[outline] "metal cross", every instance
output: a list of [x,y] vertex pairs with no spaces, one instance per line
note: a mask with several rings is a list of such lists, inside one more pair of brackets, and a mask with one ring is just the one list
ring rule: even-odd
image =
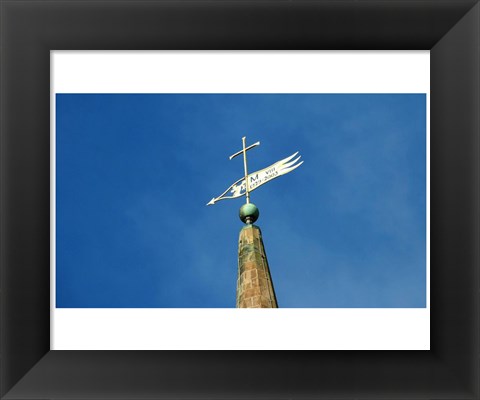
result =
[[249,188],[248,178],[247,157],[246,152],[251,149],[261,144],[259,143],[261,142],[257,142],[247,147],[246,146],[246,137],[242,137],[242,139],[243,149],[232,155],[228,158],[231,160],[237,156],[241,154],[243,154],[244,165],[244,169],[246,186],[246,194],[245,192],[246,198],[246,204],[250,203]]

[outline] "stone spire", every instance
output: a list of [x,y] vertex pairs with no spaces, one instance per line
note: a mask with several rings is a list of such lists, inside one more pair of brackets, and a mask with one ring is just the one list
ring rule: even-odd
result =
[[240,219],[246,224],[242,229],[239,236],[238,259],[238,274],[237,283],[236,308],[278,308],[272,280],[262,238],[261,232],[259,227],[252,224],[258,219],[259,213],[258,208],[252,203],[247,203],[240,208]]

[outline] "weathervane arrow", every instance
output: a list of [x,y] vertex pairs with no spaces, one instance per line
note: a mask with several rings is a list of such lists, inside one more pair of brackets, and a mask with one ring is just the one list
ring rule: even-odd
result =
[[249,203],[249,193],[264,184],[280,176],[287,174],[300,166],[304,162],[302,161],[297,164],[301,156],[296,157],[298,152],[263,169],[250,174],[247,173],[246,151],[260,144],[259,142],[245,148],[245,137],[242,137],[243,149],[230,157],[231,160],[238,155],[243,154],[244,156],[244,162],[245,176],[234,183],[221,194],[217,197],[212,198],[207,205],[212,205],[221,200],[237,198],[245,195],[247,204]]

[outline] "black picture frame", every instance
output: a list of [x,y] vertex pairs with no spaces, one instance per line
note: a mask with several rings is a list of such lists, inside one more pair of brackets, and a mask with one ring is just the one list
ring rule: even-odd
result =
[[[479,215],[480,6],[478,1],[381,0],[301,1],[177,1],[87,0],[27,1],[1,0],[1,250],[1,399],[23,399],[158,398],[193,399],[208,398],[265,399],[359,398],[480,399],[479,362]],[[131,50],[186,49],[316,50],[320,49],[371,50],[431,50],[431,351],[50,351],[50,240],[50,49],[88,50],[119,49]]]

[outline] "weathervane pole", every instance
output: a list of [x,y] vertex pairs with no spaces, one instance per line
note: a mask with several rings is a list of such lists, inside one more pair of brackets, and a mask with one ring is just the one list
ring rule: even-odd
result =
[[246,150],[246,136],[242,137],[243,150],[244,168],[245,175],[246,191],[246,203],[249,204],[250,202],[249,186],[248,179],[247,159]]

